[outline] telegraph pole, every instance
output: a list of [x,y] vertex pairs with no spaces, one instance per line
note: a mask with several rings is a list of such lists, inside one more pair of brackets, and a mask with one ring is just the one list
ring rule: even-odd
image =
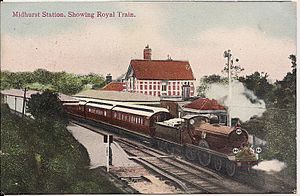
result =
[[231,96],[232,92],[231,81],[231,68],[232,62],[233,64],[231,50],[228,50],[224,52],[224,58],[227,58],[228,72],[228,84],[229,88],[228,103],[228,112],[227,110],[228,114],[227,121],[227,126],[230,126],[231,128]]
[[25,112],[26,96],[27,90],[25,87],[24,92],[23,101],[22,114],[22,118],[24,118]]
[[107,172],[109,172],[109,163],[110,149],[109,150],[110,146],[110,138],[108,135],[107,140],[108,140],[107,143],[106,151],[107,153]]

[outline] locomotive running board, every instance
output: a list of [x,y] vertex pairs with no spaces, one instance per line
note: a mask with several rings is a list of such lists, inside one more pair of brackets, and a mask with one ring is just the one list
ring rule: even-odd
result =
[[223,153],[218,152],[207,148],[197,146],[190,144],[189,144],[184,145],[189,148],[202,151],[210,153],[210,154],[225,158],[229,159],[229,160],[233,161],[235,160],[235,156],[229,156]]

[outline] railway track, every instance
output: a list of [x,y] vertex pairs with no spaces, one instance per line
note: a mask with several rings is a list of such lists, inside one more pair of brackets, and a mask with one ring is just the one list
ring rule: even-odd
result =
[[[176,187],[183,193],[217,193],[221,194],[232,193],[256,193],[261,192],[251,188],[246,185],[217,174],[210,170],[186,161],[179,157],[174,156],[140,143],[127,138],[118,137],[118,134],[111,134],[114,135],[114,139],[123,150],[128,154],[128,158],[134,161],[155,173],[155,175],[165,180],[170,184]],[[76,124],[99,134],[103,135],[111,133],[100,128],[82,122],[72,121],[72,123]]]
[[139,163],[145,166],[177,185],[183,192],[188,193],[230,193],[229,189],[222,185],[222,178],[216,174],[188,163],[173,156],[166,155],[165,153],[157,151],[143,145],[131,143],[123,139],[118,140],[120,146],[130,155],[130,159],[132,159]]

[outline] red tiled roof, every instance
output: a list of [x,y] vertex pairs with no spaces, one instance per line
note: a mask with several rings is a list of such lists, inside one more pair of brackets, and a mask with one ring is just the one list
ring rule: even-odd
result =
[[200,110],[225,110],[225,107],[221,105],[214,99],[211,100],[207,98],[200,98],[196,100],[195,100],[192,102],[183,106],[183,107],[188,108]]
[[114,91],[123,91],[124,88],[125,90],[124,83],[120,82],[112,82],[108,84],[101,89],[101,90]]
[[131,60],[130,65],[131,65],[133,70],[134,70],[135,77],[138,79],[145,79],[170,80],[193,80],[195,79],[190,65],[188,61],[163,60]]

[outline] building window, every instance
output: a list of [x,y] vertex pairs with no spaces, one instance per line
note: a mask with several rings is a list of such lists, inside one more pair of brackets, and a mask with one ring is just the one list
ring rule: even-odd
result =
[[141,84],[140,86],[140,90],[143,90],[143,85]]
[[167,82],[162,82],[162,86],[161,90],[165,92],[166,90],[167,92]]
[[149,84],[149,90],[152,90],[152,86],[153,85]]

